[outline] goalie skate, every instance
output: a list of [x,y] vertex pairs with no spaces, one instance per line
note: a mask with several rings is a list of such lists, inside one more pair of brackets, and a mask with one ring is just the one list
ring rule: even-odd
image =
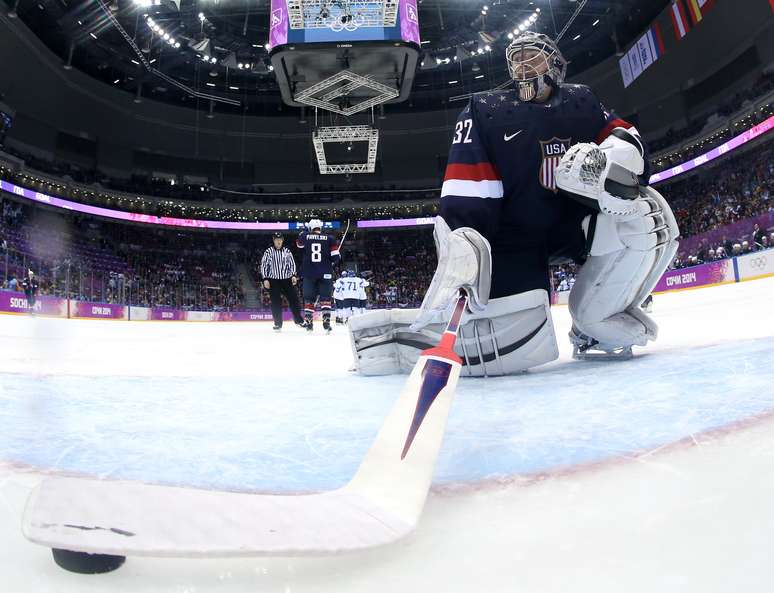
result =
[[577,360],[627,360],[633,357],[632,346],[622,346],[606,345],[601,343],[595,339],[582,333],[573,325],[569,335],[573,348],[573,358]]

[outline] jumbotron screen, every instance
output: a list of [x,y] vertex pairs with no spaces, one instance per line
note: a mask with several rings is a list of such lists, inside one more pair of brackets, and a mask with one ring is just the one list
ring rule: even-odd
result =
[[[288,8],[287,0],[271,0],[271,22],[269,42],[272,48],[282,45],[294,43],[322,43],[356,41],[373,41],[386,40],[411,42],[420,45],[417,0],[363,0],[347,3],[344,7],[327,3],[323,6],[305,6],[303,12],[294,12]],[[388,20],[388,27],[383,23]]]

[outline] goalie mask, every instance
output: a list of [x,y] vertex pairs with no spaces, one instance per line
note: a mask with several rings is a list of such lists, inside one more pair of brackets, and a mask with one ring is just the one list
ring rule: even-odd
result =
[[506,58],[509,71],[512,78],[518,84],[519,98],[523,101],[531,101],[545,92],[548,87],[556,87],[563,82],[566,74],[567,62],[554,41],[546,35],[527,31],[517,35],[506,49]]

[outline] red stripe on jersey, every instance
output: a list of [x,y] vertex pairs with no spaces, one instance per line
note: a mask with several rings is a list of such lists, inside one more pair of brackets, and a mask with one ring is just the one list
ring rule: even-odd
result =
[[478,163],[473,165],[465,164],[449,164],[446,169],[444,181],[449,180],[478,181],[491,180],[493,181],[502,179],[490,163]]
[[620,127],[627,129],[632,128],[633,125],[621,119],[617,118],[608,122],[605,126],[599,133],[596,140],[596,144],[600,144],[609,136],[613,129]]

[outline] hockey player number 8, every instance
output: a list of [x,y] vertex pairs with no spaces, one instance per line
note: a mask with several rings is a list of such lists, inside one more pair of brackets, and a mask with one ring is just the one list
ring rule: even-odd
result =
[[[465,120],[457,122],[455,128],[455,134],[453,144],[464,143],[471,143],[472,141],[470,138],[470,133],[472,129],[472,119],[465,119]],[[463,132],[465,133],[463,141]]]
[[311,262],[321,262],[322,258],[321,249],[322,245],[318,243],[313,243],[311,246]]

